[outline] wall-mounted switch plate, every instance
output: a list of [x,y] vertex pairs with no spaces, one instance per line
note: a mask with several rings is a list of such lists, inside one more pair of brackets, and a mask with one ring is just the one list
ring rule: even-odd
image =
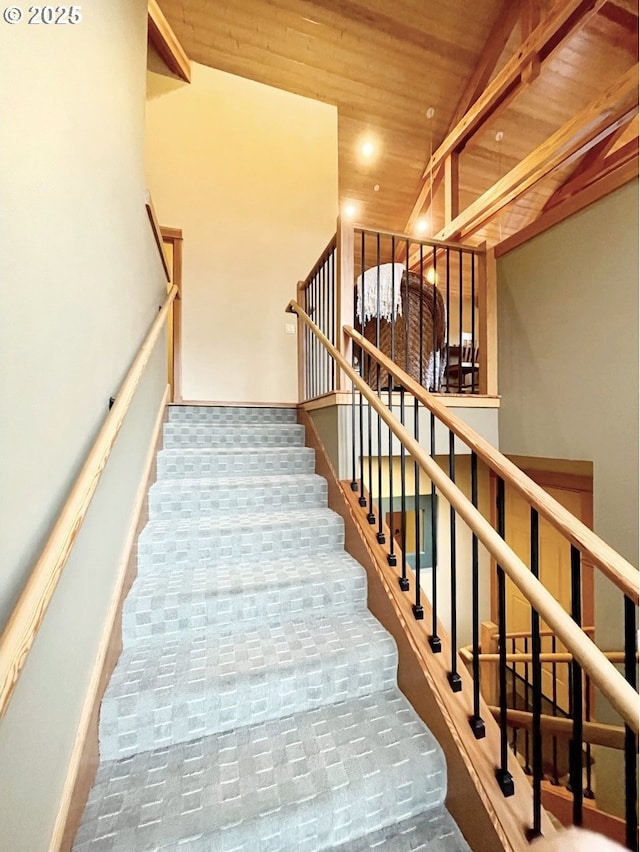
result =
[[285,333],[289,335],[295,335],[296,333],[296,324],[294,323],[289,322],[285,322]]

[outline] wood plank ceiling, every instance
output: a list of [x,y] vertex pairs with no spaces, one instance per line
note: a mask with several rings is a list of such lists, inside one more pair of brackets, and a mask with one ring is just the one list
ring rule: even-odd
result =
[[[357,221],[375,228],[416,233],[423,226],[422,236],[461,237],[493,244],[519,231],[576,185],[582,170],[600,174],[605,158],[624,148],[617,160],[637,156],[637,87],[630,81],[623,93],[619,81],[638,61],[638,0],[446,0],[216,0],[160,0],[163,12],[189,57],[196,62],[338,106],[340,204],[354,204]],[[536,179],[529,190],[466,223],[463,211],[494,193],[498,181],[524,161],[535,167]],[[546,159],[545,141],[562,130],[577,152],[552,168]],[[471,133],[455,133],[466,121],[472,107],[481,115]],[[451,133],[454,144],[447,156],[439,157],[440,147]],[[373,153],[366,157],[361,150],[366,141],[373,143]],[[606,125],[604,137],[590,130]],[[586,108],[600,98],[594,115]],[[489,108],[480,113],[484,96]]]

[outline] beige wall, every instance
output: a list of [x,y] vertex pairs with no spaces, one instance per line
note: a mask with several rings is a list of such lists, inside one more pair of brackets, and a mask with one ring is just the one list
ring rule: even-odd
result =
[[[83,8],[84,20],[76,26],[57,27],[1,26],[0,71],[3,226],[0,232],[0,374],[2,395],[0,623],[4,625],[66,495],[107,412],[109,396],[116,391],[162,300],[163,276],[146,215],[143,140],[146,34],[146,4],[141,0],[99,0]],[[42,852],[48,848],[83,704],[124,553],[124,545],[154,423],[166,384],[165,354],[160,343],[138,393],[0,729],[0,847],[11,852]]]
[[146,135],[148,179],[162,224],[183,228],[183,398],[193,400],[292,402],[297,400],[296,336],[285,334],[285,308],[300,278],[304,278],[335,230],[337,208],[337,110],[332,107],[195,64],[189,86],[150,72]]

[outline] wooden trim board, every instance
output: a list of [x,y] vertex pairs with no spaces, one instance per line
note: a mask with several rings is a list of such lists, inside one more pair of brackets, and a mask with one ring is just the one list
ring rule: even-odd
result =
[[135,543],[148,518],[146,501],[149,488],[155,478],[156,468],[155,464],[157,452],[162,443],[162,425],[165,418],[169,389],[167,384],[156,418],[140,484],[135,498],[132,520],[126,539],[116,585],[107,617],[105,627],[86,695],[68,768],[67,775],[48,852],[70,852],[99,763],[98,742],[98,726],[100,705],[107,685],[122,649],[121,616],[123,603],[137,572],[137,559]]
[[201,400],[183,400],[176,404],[190,406],[232,407],[265,408],[297,408],[298,402],[267,402],[245,401],[223,401]]
[[187,83],[191,83],[191,62],[161,10],[156,0],[148,0],[148,29],[149,39],[170,70]]

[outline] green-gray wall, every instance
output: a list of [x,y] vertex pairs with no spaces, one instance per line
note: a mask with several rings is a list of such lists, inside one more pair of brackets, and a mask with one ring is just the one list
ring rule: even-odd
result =
[[[594,526],[596,533],[634,564],[638,565],[638,184],[635,180],[506,255],[498,261],[499,368],[500,412],[500,448],[503,453],[592,461],[594,472]],[[596,638],[602,648],[621,648],[622,595],[602,576],[596,576],[595,596]],[[603,750],[598,756],[598,805],[615,811],[619,806],[620,775],[612,755]],[[600,701],[597,710],[600,721],[617,721]],[[611,763],[612,784],[601,783]]]
[[[2,414],[0,628],[6,622],[52,524],[108,410],[108,398],[116,392],[163,298],[164,279],[145,210],[144,121],[146,59],[146,0],[97,0],[81,7],[84,18],[78,25],[33,27],[26,24],[0,26],[0,96],[2,100],[0,188],[4,213],[0,239],[0,370]],[[48,848],[89,683],[113,595],[153,429],[166,385],[166,346],[161,339],[137,393],[68,564],[0,728],[0,847],[8,852],[45,852]]]

